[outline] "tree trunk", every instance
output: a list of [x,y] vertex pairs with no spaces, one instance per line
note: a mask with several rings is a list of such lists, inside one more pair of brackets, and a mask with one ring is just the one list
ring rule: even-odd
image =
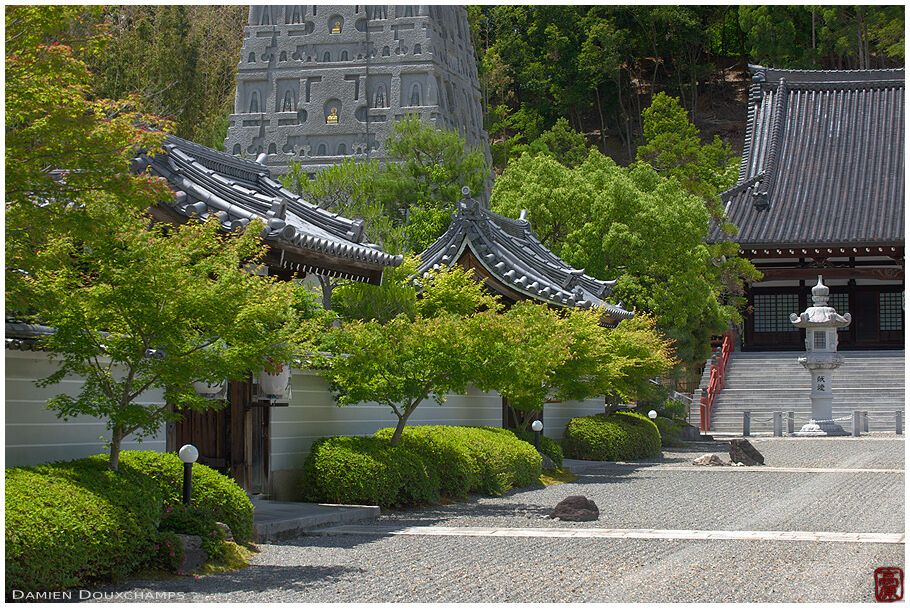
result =
[[416,403],[415,405],[405,410],[403,414],[399,418],[396,428],[390,441],[390,446],[395,447],[399,440],[407,423],[409,417],[416,407]]
[[109,445],[110,449],[109,470],[118,471],[120,453],[121,451],[121,442],[125,435],[123,427],[119,425],[115,425],[112,432],[112,437]]
[[599,86],[595,86],[596,100],[600,124],[601,146],[601,152],[606,155],[605,134],[605,125],[603,113],[602,104],[599,93]]

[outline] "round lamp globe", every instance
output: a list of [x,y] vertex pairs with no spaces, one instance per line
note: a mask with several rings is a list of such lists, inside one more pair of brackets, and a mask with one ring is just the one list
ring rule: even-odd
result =
[[191,444],[187,444],[179,449],[178,455],[181,461],[186,464],[193,463],[198,459],[199,453],[197,448]]

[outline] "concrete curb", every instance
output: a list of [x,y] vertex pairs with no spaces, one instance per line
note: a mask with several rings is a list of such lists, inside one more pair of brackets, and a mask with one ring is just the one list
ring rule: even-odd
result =
[[304,535],[310,531],[323,526],[374,520],[380,516],[380,507],[370,505],[347,505],[292,502],[283,502],[264,500],[254,500],[254,529],[257,542],[289,540]]

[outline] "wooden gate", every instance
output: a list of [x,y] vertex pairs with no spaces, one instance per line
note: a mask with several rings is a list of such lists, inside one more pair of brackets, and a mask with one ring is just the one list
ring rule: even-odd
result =
[[168,451],[176,450],[189,442],[199,449],[199,462],[230,476],[243,488],[254,493],[268,492],[269,435],[270,419],[269,408],[252,401],[252,386],[250,382],[229,382],[227,403],[219,409],[210,409],[200,412],[185,412],[182,420],[169,428]]

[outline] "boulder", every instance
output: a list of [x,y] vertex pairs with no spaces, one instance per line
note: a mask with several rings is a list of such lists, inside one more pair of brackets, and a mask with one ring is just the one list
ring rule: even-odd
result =
[[547,517],[558,519],[565,521],[596,521],[599,517],[599,510],[595,503],[584,496],[580,495],[572,495],[564,499],[557,504]]
[[541,452],[542,462],[542,469],[544,470],[553,469],[557,468],[555,462],[547,455]]
[[692,463],[693,465],[716,466],[728,466],[728,463],[724,462],[718,455],[714,454],[704,455],[700,457],[695,459]]
[[196,535],[191,535],[177,534],[181,541],[183,548],[184,559],[182,564],[179,569],[179,572],[186,573],[193,571],[207,561],[208,557],[206,552],[202,547],[202,539]]
[[752,444],[747,439],[731,439],[729,453],[731,462],[736,463],[741,463],[747,466],[760,465],[764,465],[764,458]]
[[228,525],[222,522],[216,522],[216,525],[224,532],[225,536],[225,541],[233,541],[232,531]]

